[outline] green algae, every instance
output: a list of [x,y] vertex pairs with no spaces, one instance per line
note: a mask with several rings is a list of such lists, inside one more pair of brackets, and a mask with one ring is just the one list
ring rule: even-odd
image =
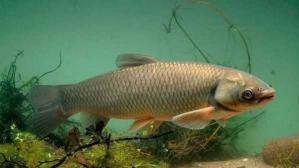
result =
[[[109,149],[103,144],[95,145],[89,148],[84,149],[67,158],[60,167],[82,167],[82,165],[88,165],[88,167],[140,167],[167,168],[168,164],[157,160],[151,155],[139,149],[133,141],[124,141],[120,142],[112,143]],[[0,153],[4,155],[10,162],[21,164],[14,166],[19,167],[50,167],[54,165],[58,162],[60,158],[64,157],[66,153],[63,149],[55,147],[56,146],[50,144],[45,141],[39,139],[34,135],[30,133],[26,132],[19,131],[15,131],[16,135],[13,143],[1,144],[0,147]],[[88,137],[82,137],[83,144],[89,141]],[[4,157],[0,158],[0,166],[5,161]]]
[[20,129],[24,130],[26,127],[25,120],[26,122],[26,117],[30,111],[30,107],[26,103],[26,97],[23,91],[27,88],[22,86],[22,89],[18,88],[18,82],[21,77],[16,75],[17,68],[16,63],[18,58],[23,55],[23,51],[20,51],[15,57],[9,67],[8,71],[5,73],[3,73],[0,79],[0,135],[0,143],[3,143],[12,141],[10,125],[14,124]]
[[14,57],[13,61],[11,62],[7,72],[2,73],[0,79],[0,143],[8,143],[13,141],[12,133],[10,127],[13,125],[19,129],[25,131],[28,127],[27,120],[30,116],[33,111],[33,109],[27,98],[29,91],[34,85],[39,83],[40,79],[49,74],[57,70],[61,65],[61,54],[60,57],[60,61],[58,65],[53,69],[47,72],[46,72],[39,76],[38,75],[31,77],[28,81],[23,81],[21,74],[18,74],[17,69],[17,60],[22,56],[24,56],[24,51],[19,51]]

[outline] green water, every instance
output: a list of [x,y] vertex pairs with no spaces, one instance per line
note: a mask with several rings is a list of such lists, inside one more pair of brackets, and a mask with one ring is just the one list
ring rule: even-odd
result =
[[[18,61],[19,72],[23,74],[23,79],[27,79],[34,75],[42,73],[56,66],[59,60],[59,52],[62,52],[63,62],[62,67],[42,80],[42,84],[61,84],[74,83],[94,76],[115,69],[115,58],[122,53],[134,52],[152,55],[159,59],[165,60],[194,61],[196,54],[199,62],[204,60],[175,24],[172,33],[166,33],[163,24],[167,24],[171,15],[171,10],[178,5],[182,5],[182,9],[178,12],[180,21],[196,42],[208,55],[213,63],[237,67],[246,71],[247,59],[244,47],[238,35],[230,31],[222,18],[203,5],[182,0],[91,0],[87,1],[79,0],[62,0],[58,1],[48,0],[0,0],[0,72],[6,69],[17,50],[25,50],[25,56]],[[239,150],[252,154],[259,152],[264,144],[274,138],[297,134],[299,130],[299,74],[299,0],[245,0],[241,1],[235,0],[227,0],[225,1],[209,1],[223,11],[239,28],[246,36],[252,57],[252,73],[272,85],[277,91],[277,95],[274,101],[262,109],[241,115],[230,121],[233,123],[248,119],[262,111],[267,111],[259,119],[247,124],[245,129],[235,143]],[[113,120],[108,126],[116,130],[125,130],[131,125],[129,121]]]

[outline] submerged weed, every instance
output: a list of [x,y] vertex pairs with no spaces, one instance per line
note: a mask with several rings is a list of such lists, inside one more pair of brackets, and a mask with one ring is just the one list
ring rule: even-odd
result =
[[[164,162],[157,160],[151,155],[137,148],[136,144],[132,141],[122,141],[111,143],[109,148],[104,144],[95,144],[87,148],[83,148],[72,154],[65,152],[62,148],[58,148],[44,141],[39,139],[34,135],[30,133],[19,131],[15,131],[19,136],[11,144],[0,144],[0,154],[3,155],[0,159],[0,164],[10,164],[21,167],[57,167],[59,162],[63,162],[58,167],[81,167],[84,165],[90,167],[137,167],[167,168],[169,166]],[[86,136],[81,137],[82,141],[81,147],[85,145],[89,145],[93,140]],[[4,162],[6,158],[9,162]],[[62,161],[61,158],[65,158]]]

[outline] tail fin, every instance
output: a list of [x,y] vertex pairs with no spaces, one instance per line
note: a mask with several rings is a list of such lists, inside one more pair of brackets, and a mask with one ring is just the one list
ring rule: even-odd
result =
[[59,125],[68,118],[71,114],[69,114],[63,109],[60,90],[63,87],[57,86],[36,85],[38,86],[33,87],[30,94],[29,95],[29,100],[31,100],[31,102],[35,110],[29,120],[30,128],[32,132],[42,137],[46,136],[47,135]]

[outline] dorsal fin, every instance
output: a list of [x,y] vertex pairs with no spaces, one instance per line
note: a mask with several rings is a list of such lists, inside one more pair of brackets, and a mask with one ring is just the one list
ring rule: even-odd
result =
[[158,62],[155,59],[145,55],[139,54],[127,53],[129,54],[123,54],[118,56],[116,60],[116,63],[117,67],[122,68],[126,68],[131,67],[138,66],[146,64]]

